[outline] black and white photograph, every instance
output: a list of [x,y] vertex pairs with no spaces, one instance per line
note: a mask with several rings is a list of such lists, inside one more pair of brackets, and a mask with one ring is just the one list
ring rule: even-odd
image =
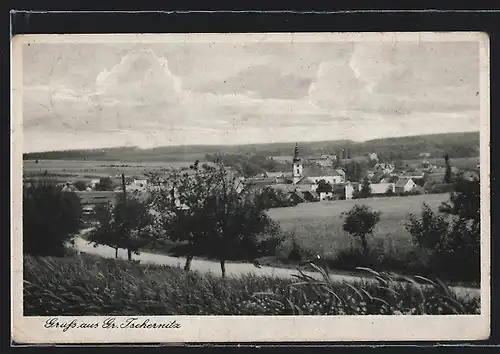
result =
[[[488,37],[482,33],[302,33],[127,35],[34,35],[13,38],[13,156],[13,219],[12,249],[14,325],[25,340],[104,341],[145,341],[159,338],[185,341],[208,340],[256,340],[305,333],[304,339],[332,340],[377,339],[420,338],[487,338],[489,331],[489,78]],[[404,327],[416,332],[402,335]]]

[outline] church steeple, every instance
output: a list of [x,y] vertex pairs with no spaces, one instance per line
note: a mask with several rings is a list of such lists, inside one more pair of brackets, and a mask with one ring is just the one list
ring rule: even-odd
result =
[[293,161],[294,163],[299,161],[301,160],[299,156],[299,150],[298,143],[296,143],[294,151],[294,156]]
[[299,156],[299,152],[298,143],[296,143],[294,151],[293,164],[293,168],[292,172],[293,178],[293,182],[294,184],[298,183],[301,179],[302,177],[303,167],[301,159]]

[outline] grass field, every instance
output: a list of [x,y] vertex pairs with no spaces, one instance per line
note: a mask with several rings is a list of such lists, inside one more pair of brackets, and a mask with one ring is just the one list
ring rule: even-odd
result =
[[23,163],[23,171],[26,176],[36,174],[40,174],[46,171],[50,174],[56,174],[62,176],[70,177],[76,180],[85,180],[90,178],[111,177],[113,178],[123,173],[129,177],[135,176],[140,177],[149,172],[159,172],[162,170],[172,168],[187,168],[195,161],[176,161],[154,162],[132,162],[110,161],[63,160],[39,160],[37,164],[34,160],[25,160]]
[[374,230],[374,237],[368,240],[370,246],[388,253],[396,253],[403,254],[411,251],[414,247],[412,243],[411,236],[405,229],[404,224],[409,213],[420,214],[423,201],[436,210],[441,203],[449,199],[449,194],[428,194],[414,196],[373,198],[356,200],[344,200],[338,201],[300,204],[296,207],[271,209],[268,214],[275,220],[279,222],[283,230],[293,235],[298,244],[322,256],[329,258],[336,258],[339,253],[356,245],[353,238],[342,229],[343,221],[341,213],[349,210],[356,204],[365,204],[381,212],[381,220]]
[[382,274],[380,283],[361,283],[350,285],[330,282],[327,277],[315,279],[300,276],[297,280],[250,275],[238,277],[221,278],[164,266],[147,266],[82,254],[84,255],[62,258],[40,258],[25,256],[23,260],[24,272],[23,298],[24,316],[45,316],[146,315],[320,315],[415,314],[480,314],[479,298],[456,298],[443,284],[421,289],[409,283],[396,282]]

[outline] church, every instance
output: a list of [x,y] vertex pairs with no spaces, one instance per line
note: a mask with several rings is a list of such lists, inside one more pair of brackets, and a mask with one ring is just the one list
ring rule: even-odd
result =
[[335,169],[331,167],[310,166],[304,167],[304,160],[300,157],[298,143],[296,143],[292,163],[292,182],[294,185],[303,186],[308,185],[310,190],[313,191],[317,188],[319,181],[323,180],[324,181],[331,185],[341,184],[341,183],[345,182],[345,172],[340,169]]

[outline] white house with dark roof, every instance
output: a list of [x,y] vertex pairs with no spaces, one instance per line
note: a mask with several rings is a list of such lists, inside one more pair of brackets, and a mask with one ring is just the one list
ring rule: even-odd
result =
[[417,187],[416,183],[410,178],[406,177],[402,177],[396,182],[395,186],[396,190],[396,193],[409,192],[413,190]]

